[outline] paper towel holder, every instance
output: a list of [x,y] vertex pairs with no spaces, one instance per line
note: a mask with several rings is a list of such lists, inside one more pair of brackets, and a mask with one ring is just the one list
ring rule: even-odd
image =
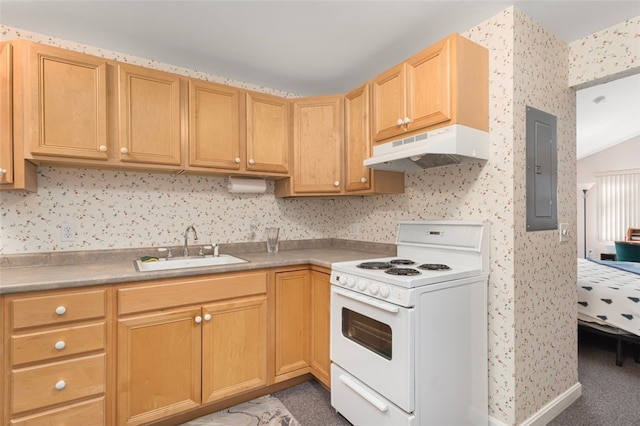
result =
[[228,180],[227,189],[229,193],[248,193],[260,194],[266,192],[266,179],[258,177],[250,176],[233,175],[229,175]]

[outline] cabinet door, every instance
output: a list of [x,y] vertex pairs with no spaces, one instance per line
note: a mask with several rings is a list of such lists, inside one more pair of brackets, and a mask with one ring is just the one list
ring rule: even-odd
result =
[[407,102],[408,116],[411,120],[407,125],[407,131],[416,130],[446,121],[451,120],[452,116],[451,101],[451,77],[450,50],[451,39],[447,38],[411,58],[407,63]]
[[374,140],[378,141],[399,135],[405,132],[405,128],[403,124],[398,122],[398,120],[403,120],[407,117],[408,113],[406,109],[406,73],[405,64],[401,63],[375,78],[372,83],[373,91],[373,113],[372,117],[373,135]]
[[138,425],[199,406],[201,399],[201,325],[194,320],[201,315],[200,307],[158,314],[142,315],[118,321],[117,396],[117,416],[119,425]]
[[206,82],[189,80],[189,165],[216,168],[228,170],[239,170],[242,162],[240,151],[239,126],[239,91],[230,87]]
[[0,184],[8,184],[13,183],[13,100],[12,77],[12,46],[8,43],[0,43]]
[[106,61],[100,58],[34,43],[29,45],[29,80],[26,85],[25,112],[27,119],[26,124],[30,130],[29,134],[31,153],[35,155],[44,155],[101,160],[107,160],[106,131]]
[[345,133],[346,137],[345,144],[345,189],[348,191],[359,191],[371,189],[371,169],[363,166],[363,161],[371,156],[371,138],[369,122],[370,116],[370,108],[369,85],[365,85],[347,94],[345,98],[345,123],[346,129]]
[[341,193],[342,155],[343,125],[342,96],[323,96],[294,101],[294,119],[293,146],[294,158],[293,193]]
[[311,271],[311,333],[310,362],[313,375],[326,386],[330,388],[330,354],[329,350],[330,340],[329,328],[330,318],[330,285],[329,274],[317,271]]
[[275,325],[276,329],[275,338],[276,342],[275,365],[276,382],[282,380],[290,378],[296,375],[307,373],[309,365],[309,341],[310,311],[309,307],[310,295],[310,287],[309,270],[276,273],[275,298],[275,314],[276,318]]
[[265,296],[241,299],[231,302],[220,302],[203,307],[203,355],[202,380],[203,404],[267,385],[267,301]]
[[175,75],[145,68],[126,65],[119,65],[119,90],[120,144],[119,149],[121,161],[128,162],[168,165],[181,165],[181,130],[179,77]]
[[257,171],[279,173],[285,174],[289,172],[289,115],[288,100],[273,96],[255,93],[246,93],[247,156],[247,162],[246,167],[248,171]]

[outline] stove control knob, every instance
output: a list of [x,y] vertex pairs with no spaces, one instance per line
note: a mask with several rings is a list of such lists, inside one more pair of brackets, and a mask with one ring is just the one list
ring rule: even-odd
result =
[[347,282],[347,277],[343,275],[338,277],[338,281],[341,285],[345,285]]
[[366,290],[368,284],[366,280],[358,280],[358,281],[357,285],[359,290],[363,291]]
[[372,282],[369,288],[371,294],[375,295],[377,294],[379,290],[379,286],[378,284],[374,282],[373,284]]
[[386,298],[388,297],[390,293],[390,289],[386,286],[382,286],[379,291],[381,296],[384,298]]
[[347,280],[347,286],[351,288],[353,288],[355,284],[355,279],[351,277],[350,276]]

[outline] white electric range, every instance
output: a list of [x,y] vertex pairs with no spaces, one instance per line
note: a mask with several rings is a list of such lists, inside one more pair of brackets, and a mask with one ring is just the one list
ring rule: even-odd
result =
[[331,314],[332,406],[354,425],[487,425],[487,298],[489,233],[488,224],[480,222],[438,221],[399,222],[397,238],[397,256],[336,263],[332,264],[331,281]]

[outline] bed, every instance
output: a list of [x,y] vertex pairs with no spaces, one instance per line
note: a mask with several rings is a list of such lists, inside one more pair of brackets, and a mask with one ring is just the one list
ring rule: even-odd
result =
[[633,345],[635,363],[640,361],[640,263],[634,262],[598,261],[590,259],[578,259],[578,325],[589,331],[614,337],[617,343],[616,358],[616,365],[622,366],[623,358],[623,344],[627,342]]

